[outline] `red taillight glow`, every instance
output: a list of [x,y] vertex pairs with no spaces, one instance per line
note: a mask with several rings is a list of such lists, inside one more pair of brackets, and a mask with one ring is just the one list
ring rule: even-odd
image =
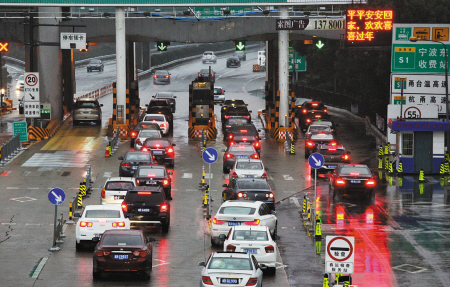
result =
[[132,130],[130,134],[131,136],[131,137],[135,138],[137,136],[137,132],[133,131]]
[[311,123],[311,119],[307,118],[309,119],[306,119],[307,124],[308,123]]
[[169,185],[169,180],[165,179],[163,181],[163,185],[165,186]]
[[358,172],[350,172],[350,175],[353,176],[358,176],[361,174]]
[[169,208],[170,207],[166,204],[162,204],[160,207],[160,212],[167,212]]
[[234,135],[233,134],[229,134],[228,137],[230,140],[234,138]]
[[271,245],[266,247],[265,248],[266,253],[274,253],[274,246]]
[[327,113],[327,109],[322,110],[326,113]]
[[146,147],[142,147],[141,150],[146,152],[150,150]]
[[246,133],[249,131],[246,129],[241,129],[240,132],[242,133]]
[[150,191],[138,191],[137,194],[140,195],[150,195],[153,193]]
[[265,195],[267,196],[266,197],[270,198],[274,198],[274,194],[273,193],[269,193]]
[[350,158],[351,157],[347,154],[345,154],[341,156],[342,159],[348,161]]
[[228,244],[226,248],[226,251],[229,252],[235,252],[236,248],[236,246],[229,244]]
[[169,76],[167,75],[165,75],[165,78],[169,78]]
[[229,158],[234,158],[234,155],[229,153],[226,153],[225,157],[228,159]]
[[307,109],[302,109],[302,113],[305,114],[307,113]]
[[210,277],[208,276],[202,276],[202,280],[203,284],[208,285],[213,285],[213,284]]
[[154,78],[157,78],[157,75],[154,75]]
[[315,107],[319,105],[316,103],[312,103],[312,107],[313,106]]
[[239,198],[243,198],[247,197],[247,194],[240,192],[237,194],[238,199]]
[[315,115],[315,118],[321,118],[321,115]]
[[173,153],[174,152],[173,148],[167,148],[166,151],[168,153]]
[[125,222],[113,222],[112,225],[113,228],[120,227],[125,227]]
[[97,256],[99,257],[106,256],[110,254],[110,252],[108,251],[97,250],[96,253]]
[[213,224],[220,225],[221,225],[225,223],[225,221],[221,220],[216,219],[218,218],[213,218]]
[[229,143],[230,147],[231,145],[235,145],[237,143],[233,141],[230,141]]
[[258,280],[257,278],[250,278],[247,284],[245,285],[248,286],[255,286],[257,284]]
[[136,182],[139,186],[140,181],[141,180],[136,180]]
[[244,223],[247,225],[253,225],[251,226],[259,225],[260,221],[259,219],[255,219],[254,221],[246,222]]
[[103,188],[101,192],[101,197],[104,198],[105,198],[105,188]]
[[123,212],[127,212],[128,208],[127,204],[121,204],[121,205]]
[[261,177],[262,178],[267,179],[267,172],[264,172]]
[[254,154],[253,154],[249,157],[255,159],[259,159],[259,155],[256,153]]
[[80,227],[92,227],[93,225],[93,223],[91,222],[87,222],[81,221],[80,223]]
[[141,144],[141,140],[138,138],[137,137],[136,142],[137,144]]
[[255,148],[259,148],[261,145],[259,141],[255,141],[254,143],[253,141],[253,145]]
[[161,125],[160,123],[160,127],[166,127],[168,125],[166,123],[162,123]]
[[242,117],[245,117],[243,118],[250,119],[250,116],[247,115]]
[[374,186],[375,184],[375,183],[374,179],[370,179],[366,181],[365,185],[368,186]]
[[124,163],[122,163],[121,166],[124,167],[130,167],[130,164]]
[[338,185],[342,186],[346,184],[346,181],[345,180],[341,178],[337,178],[335,181],[335,184]]
[[315,146],[315,142],[311,141],[307,141],[306,143],[308,147],[312,147]]
[[230,175],[234,178],[238,178],[238,176],[236,172],[234,172]]

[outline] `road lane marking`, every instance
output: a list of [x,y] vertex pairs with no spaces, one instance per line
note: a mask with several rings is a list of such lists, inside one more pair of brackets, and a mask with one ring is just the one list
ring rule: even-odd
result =
[[31,278],[37,278],[42,270],[48,259],[48,257],[45,257],[41,259],[41,260],[34,271],[31,275]]
[[183,173],[183,176],[180,178],[186,178],[191,179],[193,174],[191,173]]
[[10,198],[10,200],[16,201],[21,203],[31,201],[37,200],[37,199],[29,197],[19,197],[17,198]]
[[7,187],[7,189],[12,189],[16,190],[20,188],[18,187]]
[[33,190],[39,190],[39,187],[29,187],[26,189]]
[[299,209],[301,206],[297,198],[295,197],[290,197],[290,202],[294,202],[294,203]]
[[209,178],[213,179],[213,173],[210,174],[208,173],[205,174],[205,179],[209,179]]
[[293,178],[289,175],[283,175],[284,179],[287,180],[293,180]]
[[105,172],[103,176],[104,177],[108,178],[112,176],[112,172]]

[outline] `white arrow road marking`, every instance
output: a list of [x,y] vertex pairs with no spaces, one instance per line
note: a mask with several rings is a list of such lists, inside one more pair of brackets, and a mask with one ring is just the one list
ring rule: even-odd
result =
[[62,201],[62,197],[59,195],[57,195],[53,190],[52,193],[54,195],[57,202],[61,202]]
[[314,156],[311,156],[314,161],[315,161],[317,167],[318,166],[322,166],[322,165],[321,161],[316,159]]
[[284,179],[287,180],[293,180],[293,178],[289,175],[283,175]]
[[209,157],[209,160],[212,161],[216,160],[215,159],[215,155],[211,155],[206,149],[205,152]]
[[194,174],[190,173],[183,173],[183,176],[180,178],[192,178],[192,175]]

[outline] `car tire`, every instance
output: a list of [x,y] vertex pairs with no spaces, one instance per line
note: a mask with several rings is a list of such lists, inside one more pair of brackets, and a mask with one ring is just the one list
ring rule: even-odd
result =
[[169,167],[172,167],[173,169],[174,165],[174,160],[173,160],[169,163]]
[[223,168],[223,172],[224,174],[228,174],[229,172],[228,168],[224,167]]
[[274,275],[276,272],[276,267],[267,267],[266,272],[267,274]]
[[83,245],[80,243],[76,242],[76,251],[82,251],[83,249]]
[[211,237],[211,246],[214,247],[218,245],[218,243],[216,242],[217,241],[212,238],[214,237]]
[[94,267],[93,270],[93,279],[96,280],[100,279],[101,275],[101,272],[99,271],[95,271]]
[[168,233],[169,229],[170,223],[168,224],[163,224],[162,227],[162,232],[164,233]]
[[276,222],[273,234],[272,233],[273,240],[276,240],[277,234],[277,220]]

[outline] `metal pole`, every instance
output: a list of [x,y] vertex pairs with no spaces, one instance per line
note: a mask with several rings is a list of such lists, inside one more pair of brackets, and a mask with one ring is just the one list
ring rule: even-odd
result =
[[57,206],[59,206],[55,204],[55,210],[54,223],[53,242],[53,246],[48,250],[51,251],[59,251],[60,249],[60,247],[56,246],[56,242],[57,232],[56,228],[57,222]]
[[314,217],[312,221],[314,226],[313,228],[314,236],[315,234],[316,228],[315,223],[317,210],[316,206],[317,200],[317,169],[315,169],[314,189]]
[[[445,64],[445,79],[446,97],[446,120],[448,123],[449,119],[449,106],[448,87],[448,58],[446,45],[442,42],[439,42],[444,46]],[[450,133],[447,129],[446,133],[447,145],[447,152],[449,151],[450,139]]]
[[404,81],[402,77],[401,82],[401,91],[400,104],[401,102],[400,106],[401,110],[400,111],[400,117],[402,120],[403,110],[403,97]]
[[[126,45],[125,22],[125,7],[116,7],[116,17],[115,21],[116,35],[116,74],[117,108],[121,107],[125,113],[126,95]],[[122,112],[122,116],[119,123],[123,124],[126,117]]]
[[209,188],[208,197],[209,197],[208,200],[209,203],[208,208],[208,214],[211,215],[211,165],[209,162],[209,175],[208,190]]
[[[280,93],[280,97],[279,112],[278,121],[281,126],[286,126],[286,119],[288,111],[289,77],[289,30],[282,30],[278,32],[278,57],[279,55],[278,64],[279,83],[278,89]],[[288,8],[284,6],[279,8],[280,14],[281,19],[289,19]]]

